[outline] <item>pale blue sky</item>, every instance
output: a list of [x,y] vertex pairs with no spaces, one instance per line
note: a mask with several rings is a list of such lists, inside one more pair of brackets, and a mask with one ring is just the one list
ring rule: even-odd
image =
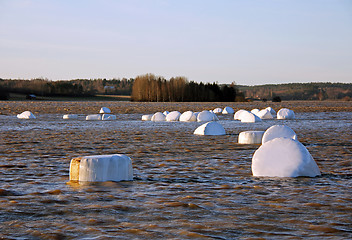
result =
[[228,83],[234,81],[238,84],[253,85],[274,83],[307,82],[352,82],[352,0],[152,0],[0,0],[0,78],[17,78],[28,79],[42,77],[54,80],[66,80],[80,78],[128,78],[147,73],[152,73],[169,78],[175,76],[184,76],[193,81]]

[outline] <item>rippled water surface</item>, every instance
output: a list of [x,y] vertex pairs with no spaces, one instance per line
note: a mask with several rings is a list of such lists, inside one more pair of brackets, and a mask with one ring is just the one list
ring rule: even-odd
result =
[[[352,136],[352,112],[297,112],[295,120],[286,121],[272,120],[251,124],[234,121],[232,116],[220,116],[220,121],[228,134],[224,136],[197,136],[192,133],[201,123],[162,122],[158,123],[140,121],[142,114],[117,114],[117,121],[85,121],[83,113],[77,120],[62,120],[62,114],[36,114],[36,120],[21,120],[10,114],[0,116],[0,238],[19,239],[209,239],[249,239],[254,238],[277,239],[298,239],[302,238],[323,239],[352,239],[352,233]],[[312,178],[265,178],[253,177],[251,173],[251,157],[259,145],[241,145],[237,143],[238,133],[247,130],[264,130],[275,124],[286,124],[296,132],[300,141],[305,145],[319,166],[323,176]],[[122,153],[132,158],[134,170],[134,180],[126,182],[109,182],[90,184],[79,184],[68,181],[70,160],[78,156]]]

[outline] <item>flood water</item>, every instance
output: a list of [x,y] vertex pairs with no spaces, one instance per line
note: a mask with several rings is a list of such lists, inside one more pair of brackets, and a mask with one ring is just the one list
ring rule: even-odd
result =
[[[38,113],[35,120],[21,120],[10,114],[0,116],[0,238],[11,239],[258,239],[352,239],[352,112],[296,112],[296,120],[267,120],[260,123],[240,123],[228,115],[218,116],[227,133],[225,136],[197,136],[192,133],[202,123],[164,122],[157,123],[140,121],[142,113],[117,113],[117,121],[85,121],[85,116],[81,113],[78,120],[62,120],[62,114],[48,114]],[[249,130],[265,130],[274,124],[284,124],[295,130],[299,141],[306,146],[321,170],[323,176],[312,178],[273,178],[253,177],[251,173],[251,158],[260,145],[241,145],[237,143],[239,132]],[[71,159],[80,156],[118,153],[128,155],[133,160],[134,180],[122,182],[86,183],[69,182],[69,164]]]

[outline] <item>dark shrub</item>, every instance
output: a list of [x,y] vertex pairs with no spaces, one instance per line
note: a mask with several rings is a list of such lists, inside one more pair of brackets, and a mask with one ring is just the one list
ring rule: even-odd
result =
[[273,96],[272,102],[281,102],[281,98],[279,96],[275,96],[274,98]]

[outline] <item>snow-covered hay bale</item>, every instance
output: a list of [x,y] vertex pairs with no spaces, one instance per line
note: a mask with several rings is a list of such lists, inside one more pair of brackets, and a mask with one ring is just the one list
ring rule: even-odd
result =
[[262,140],[262,144],[264,144],[264,143],[274,139],[277,138],[283,137],[287,138],[291,138],[295,140],[297,140],[297,136],[295,132],[289,127],[284,125],[276,125],[272,126],[265,131]]
[[65,114],[64,116],[63,114],[63,119],[78,119],[78,115],[76,114]]
[[22,112],[23,113],[17,115],[17,118],[22,119],[36,119],[35,115],[29,111],[26,111]]
[[102,120],[102,115],[98,114],[91,114],[93,115],[88,115],[86,116],[86,120],[93,121],[98,121]]
[[197,121],[199,122],[203,122],[216,121],[218,120],[217,116],[213,113],[209,111],[205,110],[201,112],[200,112],[197,117]]
[[225,130],[222,125],[214,121],[212,121],[204,124],[198,127],[194,132],[194,134],[199,135],[224,135],[226,134]]
[[263,109],[256,113],[257,116],[262,119],[273,119],[273,117],[271,113],[268,109]]
[[262,137],[264,133],[264,131],[243,131],[245,132],[240,132],[238,139],[238,143],[243,144],[261,144],[262,140]]
[[227,106],[225,107],[224,108],[222,112],[222,114],[234,114],[234,112],[233,108]]
[[244,112],[249,112],[246,110],[241,109],[241,110],[236,111],[236,113],[234,115],[234,120],[241,120],[240,115]]
[[295,116],[294,111],[286,108],[284,108],[280,109],[277,113],[277,119],[295,119]]
[[166,115],[166,121],[179,121],[179,119],[181,115],[181,113],[177,111],[174,111],[170,112],[170,113]]
[[111,113],[111,110],[110,109],[106,107],[102,107],[99,112],[100,113],[102,114],[107,113],[107,114]]
[[158,122],[165,121],[166,119],[165,115],[163,114],[164,113],[158,112],[156,113],[152,116],[151,121]]
[[276,111],[271,107],[267,107],[266,109],[270,111],[270,112],[273,116],[276,115]]
[[241,112],[240,118],[241,122],[247,123],[251,123],[260,122],[262,121],[258,116],[250,112],[243,112],[242,114]]
[[252,109],[251,112],[252,113],[257,115],[257,112],[258,114],[260,110],[258,109]]
[[102,116],[102,120],[107,121],[112,120],[116,120],[116,118],[117,120],[116,115],[108,114],[103,114]]
[[182,113],[180,117],[179,116],[179,121],[184,122],[192,122],[197,121],[197,118],[195,114],[191,111],[187,111],[183,113]]
[[119,154],[114,155],[104,155],[86,156],[72,159],[70,165],[70,180],[73,181],[101,182],[104,181],[114,181],[133,180],[133,174],[132,163],[131,159],[127,156]]
[[148,114],[146,115],[142,115],[142,121],[151,121],[153,115],[152,114]]
[[313,177],[321,175],[320,171],[316,163],[308,151],[299,141],[288,138],[276,138],[272,140],[260,146],[260,147],[254,154],[252,160],[252,165],[251,165],[253,176],[282,177],[298,177],[300,176]]
[[223,108],[215,108],[213,111],[213,113],[217,114],[221,114],[223,110],[221,109]]

